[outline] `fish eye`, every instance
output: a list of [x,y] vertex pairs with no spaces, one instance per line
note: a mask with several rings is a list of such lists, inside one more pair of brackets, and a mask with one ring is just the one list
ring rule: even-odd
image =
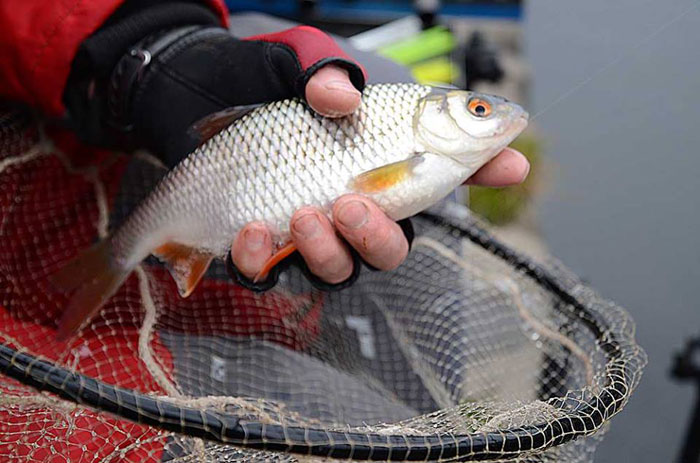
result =
[[473,98],[468,101],[467,107],[470,113],[475,116],[480,118],[484,118],[489,116],[492,112],[492,108],[491,104],[487,101],[483,99],[479,98]]

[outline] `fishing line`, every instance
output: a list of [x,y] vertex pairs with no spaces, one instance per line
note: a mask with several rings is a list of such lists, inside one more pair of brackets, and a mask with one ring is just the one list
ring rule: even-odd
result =
[[653,32],[639,42],[605,65],[580,82],[570,89],[560,95],[533,116],[530,120],[534,120],[560,103],[564,101],[576,93],[606,71],[615,66],[665,31],[695,9],[697,9],[700,3],[694,3],[689,7],[676,16],[660,26],[657,30]]

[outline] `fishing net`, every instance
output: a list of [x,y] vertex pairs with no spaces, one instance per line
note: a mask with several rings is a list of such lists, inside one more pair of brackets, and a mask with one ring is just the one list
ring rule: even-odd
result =
[[355,460],[486,460],[540,462],[589,462],[612,416],[623,408],[640,379],[646,356],[634,340],[634,324],[622,309],[601,297],[556,262],[536,263],[500,243],[464,208],[448,202],[414,220],[417,233],[409,259],[394,272],[365,272],[354,287],[331,295],[315,291],[295,269],[283,274],[276,289],[256,295],[231,283],[221,262],[214,265],[193,295],[181,300],[173,282],[157,261],[145,260],[94,320],[71,341],[57,342],[54,327],[67,298],[53,289],[46,278],[77,253],[117,227],[165,171],[148,153],[125,154],[85,148],[60,130],[47,130],[22,111],[4,110],[0,120],[0,461],[103,462],[306,461],[339,458]]

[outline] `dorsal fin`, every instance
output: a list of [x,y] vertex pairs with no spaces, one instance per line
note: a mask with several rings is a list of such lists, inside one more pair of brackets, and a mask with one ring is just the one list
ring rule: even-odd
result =
[[446,91],[461,90],[461,88],[453,84],[443,82],[439,82],[427,81],[429,82],[424,82],[426,86],[427,85],[435,89],[445,90]]
[[208,115],[204,117],[192,125],[190,131],[198,140],[200,144],[209,139],[238,119],[249,113],[263,104],[250,104],[252,105],[233,106]]

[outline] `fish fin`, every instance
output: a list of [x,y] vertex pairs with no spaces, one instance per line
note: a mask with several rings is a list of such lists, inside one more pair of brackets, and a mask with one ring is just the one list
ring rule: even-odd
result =
[[293,242],[290,242],[285,245],[276,251],[265,263],[263,267],[254,278],[254,283],[265,280],[272,269],[283,260],[290,255],[297,249]]
[[84,251],[56,273],[50,276],[49,280],[56,288],[65,292],[74,292],[71,296],[58,324],[57,338],[62,341],[66,340],[76,332],[93,317],[128,277],[131,269],[123,268],[116,263],[112,255],[112,248],[109,239],[103,241]]
[[370,170],[358,175],[351,180],[351,187],[354,191],[364,193],[374,193],[386,190],[410,177],[415,166],[423,160],[423,156],[413,156],[413,157],[397,162],[389,164]]
[[448,83],[444,82],[434,81],[427,81],[429,82],[424,82],[424,84],[433,88],[433,89],[437,89],[447,91],[462,90],[461,88],[453,84]]
[[184,298],[188,297],[194,290],[201,279],[206,272],[213,258],[210,254],[200,252],[193,248],[178,243],[170,242],[155,249],[152,253],[164,262],[177,285],[180,296]]
[[262,105],[260,104],[252,104],[250,105],[245,105],[229,107],[217,112],[208,115],[193,124],[190,131],[195,137],[199,139],[200,143],[209,139],[238,119],[242,117]]

